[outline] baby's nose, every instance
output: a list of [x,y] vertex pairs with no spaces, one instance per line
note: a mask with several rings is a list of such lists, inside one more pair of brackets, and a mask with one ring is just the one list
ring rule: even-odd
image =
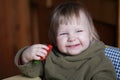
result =
[[76,37],[73,35],[69,35],[68,41],[71,42],[75,41]]

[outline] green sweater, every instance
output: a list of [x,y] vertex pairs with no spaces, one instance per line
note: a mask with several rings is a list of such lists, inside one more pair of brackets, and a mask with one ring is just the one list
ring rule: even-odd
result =
[[105,46],[102,42],[98,41],[96,41],[90,45],[87,49],[78,55],[74,56],[67,56],[63,54],[56,49],[54,48],[49,55],[45,61],[43,62],[39,61],[41,62],[39,64],[35,64],[31,61],[30,63],[23,65],[18,65],[18,59],[20,56],[20,55],[26,48],[21,49],[17,54],[15,58],[15,62],[18,67],[21,71],[22,73],[30,77],[36,77],[38,76],[46,78],[44,79],[47,80],[117,80],[116,78],[116,74],[113,66],[111,61],[105,56],[104,52]]

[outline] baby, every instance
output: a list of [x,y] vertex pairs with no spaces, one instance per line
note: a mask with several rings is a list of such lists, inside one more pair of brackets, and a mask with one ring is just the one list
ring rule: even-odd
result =
[[[47,45],[43,44],[35,44],[28,47],[25,47],[18,51],[15,58],[15,63],[24,75],[31,77],[36,77],[38,76],[43,79],[48,80],[117,80],[115,71],[111,61],[106,57],[104,52],[105,46],[103,42],[99,40],[99,37],[94,27],[92,19],[88,12],[82,4],[78,2],[67,2],[59,5],[54,9],[53,14],[51,18],[51,22],[49,30],[49,37],[50,43],[53,47],[53,48],[48,55],[47,51],[49,48]],[[39,60],[38,64],[34,64],[35,60]],[[44,58],[44,60],[41,59]]]

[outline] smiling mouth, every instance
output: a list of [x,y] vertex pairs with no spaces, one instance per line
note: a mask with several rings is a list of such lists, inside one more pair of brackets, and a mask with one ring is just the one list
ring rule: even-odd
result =
[[71,45],[65,46],[68,48],[75,48],[81,45],[79,44],[74,44],[76,45]]

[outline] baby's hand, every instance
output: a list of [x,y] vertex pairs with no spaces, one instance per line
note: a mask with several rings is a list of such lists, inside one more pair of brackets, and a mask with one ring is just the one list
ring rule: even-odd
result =
[[49,44],[48,46],[47,44],[48,50],[47,51],[47,55],[45,57],[41,57],[40,55],[40,60],[45,60],[48,55],[52,49],[53,47],[53,46]]
[[36,60],[45,59],[47,55],[47,51],[49,50],[49,47],[43,44],[37,44],[33,45],[28,48],[23,52],[22,57],[22,62],[24,63],[28,63],[29,61]]

